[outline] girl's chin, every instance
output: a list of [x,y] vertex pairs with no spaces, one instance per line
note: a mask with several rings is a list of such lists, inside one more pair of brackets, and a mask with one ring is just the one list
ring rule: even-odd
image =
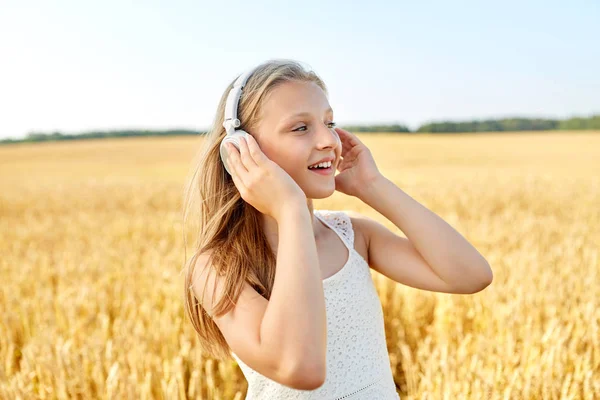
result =
[[304,190],[307,198],[316,199],[322,199],[330,197],[335,191],[335,182],[333,181],[331,185],[322,185],[318,186],[316,185],[312,185]]

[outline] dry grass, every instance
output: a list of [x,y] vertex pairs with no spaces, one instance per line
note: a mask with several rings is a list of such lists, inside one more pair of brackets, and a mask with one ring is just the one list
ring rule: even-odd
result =
[[[235,362],[217,363],[200,355],[191,325],[184,319],[179,271],[183,260],[180,213],[183,178],[201,138],[144,138],[0,146],[0,276],[0,398],[12,399],[47,398],[166,398],[241,399],[247,384]],[[600,399],[600,261],[600,137],[597,133],[553,133],[447,136],[360,135],[374,153],[381,171],[417,200],[451,223],[488,259],[495,273],[493,285],[475,295],[451,295],[417,290],[397,284],[374,272],[384,309],[391,365],[403,399]],[[328,199],[315,201],[316,208],[351,208],[376,218],[400,233],[383,217],[358,200],[338,193]]]

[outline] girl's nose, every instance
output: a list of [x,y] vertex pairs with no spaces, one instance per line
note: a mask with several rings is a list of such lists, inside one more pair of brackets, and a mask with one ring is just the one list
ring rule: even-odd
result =
[[329,147],[334,148],[341,143],[338,135],[334,128],[330,128],[324,124],[323,126],[319,131],[319,143],[320,147]]

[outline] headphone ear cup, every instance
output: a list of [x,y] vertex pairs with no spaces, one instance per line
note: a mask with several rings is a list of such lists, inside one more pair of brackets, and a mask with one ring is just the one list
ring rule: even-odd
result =
[[226,160],[227,156],[227,151],[226,144],[231,143],[240,151],[240,138],[243,137],[247,140],[248,132],[241,130],[236,130],[231,134],[225,136],[220,145],[220,153],[221,159],[227,172],[231,175],[231,171],[228,165]]

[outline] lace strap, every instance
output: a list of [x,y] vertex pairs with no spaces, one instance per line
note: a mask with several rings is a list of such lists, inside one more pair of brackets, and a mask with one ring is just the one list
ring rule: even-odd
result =
[[347,243],[350,248],[354,248],[354,231],[352,225],[351,220],[348,214],[343,210],[318,210],[321,214],[334,229],[339,233],[343,240]]

